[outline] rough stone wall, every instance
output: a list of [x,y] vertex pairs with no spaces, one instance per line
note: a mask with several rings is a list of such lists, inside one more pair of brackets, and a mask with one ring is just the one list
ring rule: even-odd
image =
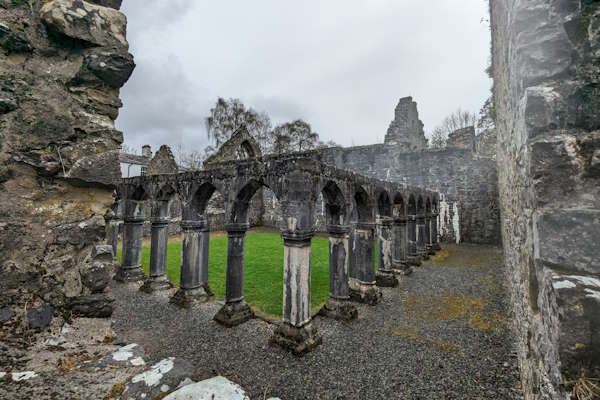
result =
[[397,145],[407,151],[412,151],[421,150],[427,148],[427,140],[424,135],[423,124],[419,117],[417,107],[417,103],[413,101],[412,97],[405,97],[400,99],[398,104],[395,109],[395,113],[394,118],[390,124],[384,142],[387,144]]
[[320,151],[323,162],[379,179],[401,182],[438,191],[444,195],[444,201],[440,208],[442,221],[443,240],[500,244],[500,232],[496,165],[492,159],[479,157],[470,150],[450,149],[438,151],[403,152],[401,147],[382,144],[375,145],[344,148],[328,148]]
[[475,151],[475,130],[473,126],[459,129],[451,133],[448,137],[446,144],[446,148],[453,148],[464,149],[468,150]]
[[125,37],[126,19],[117,9],[120,1],[96,2],[108,4],[116,8],[101,7],[91,2],[62,0],[48,1],[0,0],[0,206],[0,313],[15,323],[4,326],[4,334],[19,334],[25,328],[42,328],[53,315],[91,311],[88,306],[97,305],[98,317],[110,302],[103,290],[108,272],[98,261],[113,260],[94,245],[105,240],[105,216],[113,202],[112,182],[120,177],[118,150],[123,135],[115,129],[114,122],[120,106],[119,89],[129,77],[134,67]]
[[567,399],[571,381],[582,375],[594,378],[600,377],[600,88],[600,2],[589,0],[528,0],[494,0],[490,2],[492,21],[494,91],[497,119],[499,184],[504,252],[511,283],[523,387],[527,399]]

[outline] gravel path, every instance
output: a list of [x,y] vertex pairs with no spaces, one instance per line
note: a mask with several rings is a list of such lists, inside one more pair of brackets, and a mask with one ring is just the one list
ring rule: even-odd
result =
[[252,399],[263,399],[265,395],[289,399],[520,399],[518,371],[511,336],[500,249],[492,247],[463,245],[459,247],[450,245],[441,253],[438,261],[429,261],[403,280],[397,288],[383,290],[383,302],[375,307],[359,305],[359,319],[350,325],[318,317],[313,322],[323,338],[323,344],[314,352],[299,358],[268,344],[274,326],[262,321],[254,320],[235,328],[225,329],[211,320],[221,305],[217,302],[208,303],[194,311],[181,310],[169,304],[167,297],[151,296],[136,291],[135,287],[115,284],[113,288],[118,304],[113,318],[115,331],[126,341],[142,344],[151,360],[172,356],[185,358],[196,367],[195,376],[198,380],[220,374],[243,386]]

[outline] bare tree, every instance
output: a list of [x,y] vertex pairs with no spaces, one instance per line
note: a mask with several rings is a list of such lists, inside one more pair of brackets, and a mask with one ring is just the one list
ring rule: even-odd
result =
[[461,129],[471,126],[475,126],[478,120],[477,114],[463,110],[459,107],[456,111],[444,118],[441,124],[435,128],[432,132],[430,146],[432,148],[444,148],[446,145],[446,141],[449,135],[455,131]]
[[273,135],[275,139],[274,144],[274,153],[283,153],[310,150],[316,148],[319,142],[319,137],[318,133],[312,131],[312,128],[310,124],[300,119],[290,122],[288,122],[277,126],[273,131]]
[[209,139],[213,140],[216,148],[219,148],[224,142],[228,140],[235,131],[243,125],[245,125],[249,132],[257,141],[263,152],[269,152],[273,144],[272,126],[269,116],[263,112],[258,112],[251,108],[246,108],[244,104],[238,99],[226,99],[219,97],[215,105],[210,111],[209,116],[205,118],[205,123]]

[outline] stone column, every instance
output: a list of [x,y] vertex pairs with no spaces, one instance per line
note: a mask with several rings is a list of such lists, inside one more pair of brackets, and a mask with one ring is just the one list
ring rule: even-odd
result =
[[438,229],[439,219],[439,212],[435,211],[432,215],[431,224],[431,231],[432,247],[434,251],[438,251],[442,249],[441,248],[439,241]]
[[407,261],[408,265],[417,266],[421,265],[421,258],[417,251],[417,232],[416,215],[408,215],[407,220]]
[[431,228],[432,214],[430,213],[426,213],[425,216],[424,234],[425,242],[425,251],[427,255],[431,255],[435,254],[435,252],[432,247],[431,234]]
[[382,293],[376,285],[376,281],[374,259],[374,224],[370,223],[357,223],[351,238],[350,275],[349,283],[350,291],[350,296],[352,300],[373,305],[377,304],[381,301]]
[[320,311],[320,314],[335,319],[349,321],[356,318],[358,314],[356,307],[350,302],[347,269],[348,241],[348,237],[349,227],[338,225],[328,225],[327,229],[329,236],[329,273],[330,283],[329,296],[327,302]]
[[301,354],[312,350],[321,343],[322,339],[317,333],[311,322],[310,297],[310,261],[312,232],[300,231],[283,231],[282,235],[284,242],[284,278],[283,301],[283,321],[276,329],[272,338],[273,342],[297,354]]
[[168,281],[166,273],[166,266],[169,230],[168,201],[160,201],[155,203],[152,209],[151,226],[151,243],[150,260],[149,277],[139,289],[147,293],[152,293],[157,291],[168,290],[172,288],[172,284]]
[[182,254],[180,278],[180,288],[170,301],[184,308],[191,308],[207,301],[213,295],[208,286],[208,270],[209,254],[210,232],[209,226],[206,218],[203,217],[198,220],[181,220],[182,242]]
[[395,274],[408,275],[414,271],[408,263],[407,256],[408,251],[407,224],[407,216],[395,217],[392,228],[393,230],[393,245],[392,268]]
[[416,243],[417,255],[423,260],[428,260],[428,254],[426,253],[425,238],[425,214],[418,214],[416,217],[416,228],[417,234]]
[[393,219],[388,217],[380,217],[377,222],[378,252],[378,269],[376,275],[376,284],[380,287],[394,287],[398,286],[398,280],[393,271],[393,264],[392,260],[393,256],[393,234],[392,229]]
[[246,232],[249,227],[249,223],[236,223],[226,225],[226,229],[228,234],[228,247],[226,277],[226,303],[213,318],[218,322],[228,327],[236,326],[254,317],[253,312],[244,300],[244,254],[245,236]]
[[121,282],[141,281],[146,278],[141,266],[141,259],[143,236],[143,227],[145,220],[145,205],[144,201],[124,200],[124,220],[122,250],[122,265],[117,271],[114,279]]
[[116,264],[117,260],[118,242],[119,227],[122,221],[113,213],[112,213],[106,217],[106,244],[111,246],[113,256],[113,260]]

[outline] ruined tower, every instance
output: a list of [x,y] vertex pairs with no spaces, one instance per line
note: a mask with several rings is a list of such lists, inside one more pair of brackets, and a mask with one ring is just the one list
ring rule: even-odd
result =
[[413,101],[412,97],[405,97],[400,99],[398,104],[395,109],[395,116],[388,129],[385,139],[385,143],[400,146],[405,150],[410,151],[427,149],[427,141],[425,137],[422,122],[419,118],[417,107],[417,103]]

